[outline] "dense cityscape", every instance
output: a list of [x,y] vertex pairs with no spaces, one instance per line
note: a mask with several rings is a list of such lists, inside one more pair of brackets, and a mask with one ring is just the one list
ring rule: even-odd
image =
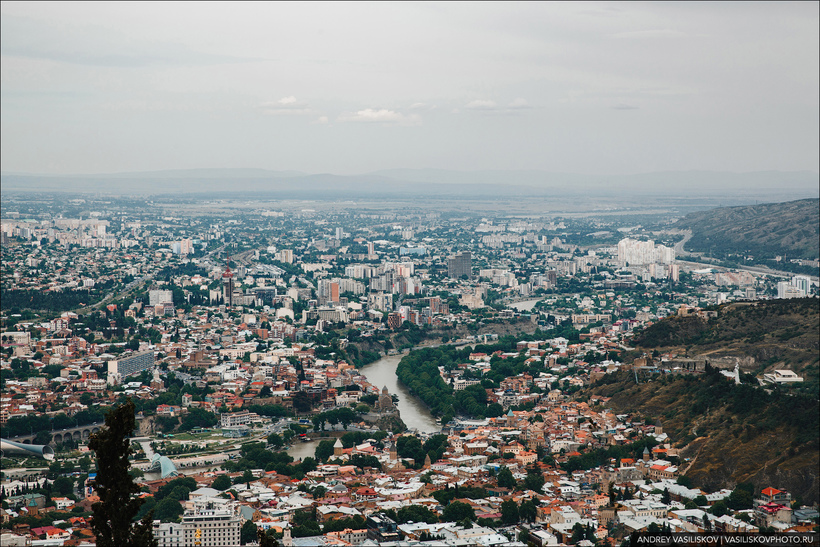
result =
[[[618,544],[633,531],[811,531],[817,521],[817,499],[801,501],[777,484],[708,490],[685,476],[693,461],[680,453],[691,440],[669,436],[661,418],[613,411],[609,398],[589,390],[622,374],[644,383],[684,374],[699,381],[799,390],[806,380],[816,388],[817,377],[783,367],[756,374],[737,358],[637,351],[634,338],[665,318],[715,318],[735,305],[817,297],[817,278],[780,271],[760,272],[687,261],[679,254],[690,234],[673,226],[679,218],[665,214],[534,216],[413,212],[283,202],[276,208],[207,201],[198,209],[183,204],[84,197],[64,202],[18,195],[3,202],[2,404],[4,545],[84,545],[94,541],[89,519],[96,496],[94,455],[88,439],[102,428],[107,409],[133,401],[137,422],[129,468],[144,499],[138,518],[153,510],[153,534],[161,546],[246,544],[257,542],[259,529],[284,545],[497,545]],[[374,380],[385,367],[401,381],[392,393]],[[817,268],[817,261],[794,259],[792,267]]]
[[102,2],[1,0],[0,24],[0,547],[820,547],[820,49],[820,2]]

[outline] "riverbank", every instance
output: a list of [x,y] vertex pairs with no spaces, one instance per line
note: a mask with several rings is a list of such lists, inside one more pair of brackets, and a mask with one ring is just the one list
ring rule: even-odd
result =
[[370,383],[380,388],[387,386],[389,392],[398,396],[399,400],[397,406],[402,419],[409,429],[415,429],[421,432],[434,433],[440,431],[440,426],[424,403],[410,394],[406,387],[399,382],[395,372],[403,354],[386,356],[373,363],[366,365],[360,369],[362,374],[367,377]]

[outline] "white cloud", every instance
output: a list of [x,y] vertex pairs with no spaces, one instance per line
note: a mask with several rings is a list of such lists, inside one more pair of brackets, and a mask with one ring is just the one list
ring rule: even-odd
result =
[[329,122],[329,120],[327,116],[320,116],[315,120],[310,123],[315,124],[322,125],[330,123]]
[[493,110],[497,109],[497,105],[495,101],[489,100],[474,100],[465,105],[465,108],[475,110]]
[[310,108],[307,102],[297,100],[296,96],[288,96],[275,101],[265,102],[259,105],[265,115],[308,115],[315,114],[314,110]]
[[338,121],[343,122],[390,123],[405,125],[419,125],[422,119],[416,114],[406,115],[394,110],[368,108],[352,113],[344,113],[339,116]]
[[531,107],[526,99],[520,98],[515,98],[510,104],[509,102],[508,108],[513,109],[526,109]]

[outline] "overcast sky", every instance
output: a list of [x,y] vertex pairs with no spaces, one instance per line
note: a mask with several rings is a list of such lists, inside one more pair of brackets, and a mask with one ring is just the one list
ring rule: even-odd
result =
[[598,174],[622,174],[668,170],[818,170],[820,91],[818,84],[818,2],[786,3],[400,3],[86,3],[2,2],[1,169],[6,172],[90,173],[212,167],[244,167],[349,174],[389,168],[526,169]]

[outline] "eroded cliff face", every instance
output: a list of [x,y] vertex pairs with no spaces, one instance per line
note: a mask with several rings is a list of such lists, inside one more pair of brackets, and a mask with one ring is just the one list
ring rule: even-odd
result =
[[818,403],[809,397],[765,392],[752,386],[736,386],[718,377],[662,378],[638,384],[624,372],[604,383],[593,386],[586,392],[612,398],[607,405],[619,413],[633,413],[652,422],[659,419],[673,446],[681,448],[681,468],[694,485],[709,491],[735,487],[739,483],[751,482],[758,491],[769,486],[788,491],[806,503],[816,503],[820,497],[820,450],[817,427]]
[[708,491],[713,491],[725,488],[733,489],[738,483],[753,483],[757,492],[769,486],[787,491],[807,504],[817,503],[820,492],[820,452],[810,446],[788,448],[788,435],[765,435],[751,436],[747,432],[744,440],[744,433],[728,429],[713,436],[696,438],[681,453],[682,458],[690,458],[682,466],[687,477],[691,478],[694,484]]

